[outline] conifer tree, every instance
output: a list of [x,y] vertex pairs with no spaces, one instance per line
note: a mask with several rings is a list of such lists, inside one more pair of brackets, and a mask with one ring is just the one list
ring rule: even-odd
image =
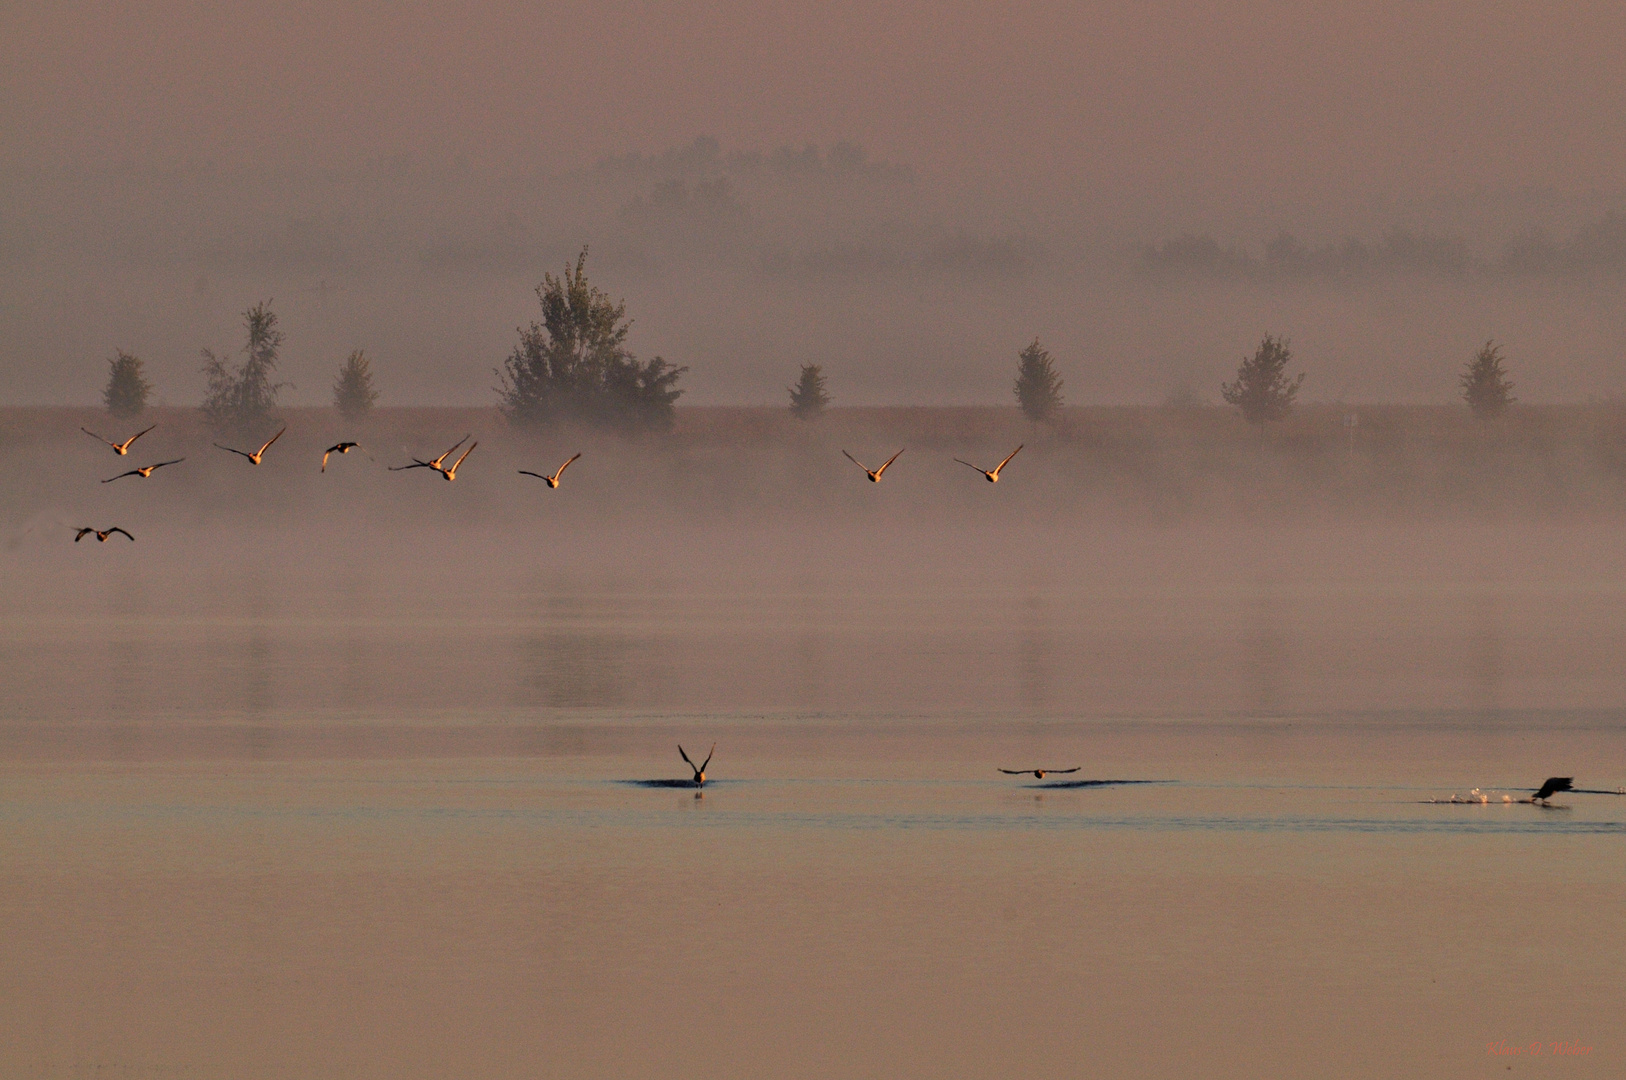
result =
[[1019,354],[1019,366],[1014,388],[1018,403],[1022,411],[1031,421],[1049,420],[1062,406],[1063,401],[1061,393],[1062,381],[1054,368],[1052,357],[1037,338]]
[[358,420],[366,416],[375,404],[378,394],[373,385],[370,362],[361,349],[352,352],[345,363],[340,369],[333,387],[334,403],[341,415],[348,420]]
[[243,313],[247,338],[244,363],[235,369],[228,367],[224,359],[205,349],[202,369],[208,380],[208,388],[202,410],[209,423],[218,429],[256,430],[268,426],[274,415],[278,393],[285,384],[271,382],[285,336],[277,327],[277,317],[265,301]]
[[126,419],[140,414],[146,406],[151,387],[143,372],[143,365],[141,359],[117,349],[115,356],[109,360],[109,377],[104,392],[104,405],[108,412],[116,417]]
[[1488,340],[1468,363],[1459,379],[1464,399],[1476,417],[1483,419],[1491,419],[1503,414],[1517,399],[1512,396],[1513,383],[1507,377],[1499,347]]
[[1286,339],[1267,334],[1253,356],[1241,360],[1234,383],[1222,384],[1222,396],[1227,403],[1238,407],[1247,422],[1262,427],[1266,422],[1284,419],[1290,412],[1298,391],[1305,377],[1304,372],[1291,379],[1284,371],[1291,361],[1291,353]]
[[796,386],[789,388],[790,400],[790,411],[800,419],[809,420],[817,418],[831,401],[825,387],[825,380],[820,364],[806,364],[801,367],[800,379]]

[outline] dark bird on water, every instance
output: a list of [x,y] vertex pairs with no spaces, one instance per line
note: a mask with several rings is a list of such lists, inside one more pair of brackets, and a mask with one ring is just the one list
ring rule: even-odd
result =
[[551,476],[525,470],[518,470],[519,474],[532,476],[543,479],[550,489],[558,488],[561,475],[569,465],[582,456],[579,451],[568,460]]
[[76,530],[75,543],[79,542],[86,534],[94,534],[99,542],[106,542],[112,533],[118,533],[124,535],[134,543],[134,537],[122,528],[114,526],[106,530],[100,530],[90,527],[83,527]]
[[1032,775],[1037,779],[1042,779],[1049,773],[1060,775],[1073,773],[1080,771],[1081,767],[1075,767],[1068,769],[1035,769],[1013,770],[1002,768],[997,771],[1011,775]]
[[905,451],[901,449],[876,470],[870,470],[848,452],[843,449],[843,454],[865,471],[870,481],[878,484],[887,468]]
[[228,447],[218,443],[213,443],[216,447],[244,457],[253,465],[259,465],[263,456],[269,447],[278,440],[287,429],[284,427],[256,451],[251,453]]
[[174,459],[145,467],[130,470],[103,481],[104,484],[126,476],[138,476],[142,478],[148,478],[154,470],[184,461],[186,459]]
[[330,455],[336,453],[343,455],[348,453],[350,449],[357,447],[359,443],[351,441],[347,441],[338,443],[328,448],[323,454],[320,471],[325,473],[325,468]]
[[1572,777],[1549,777],[1532,797],[1531,802],[1546,804],[1549,798],[1553,795],[1560,792],[1567,792],[1572,790]]
[[111,447],[115,454],[122,456],[126,455],[131,444],[143,435],[152,430],[157,425],[153,425],[146,429],[133,435],[122,443],[115,443],[87,429],[82,427],[82,431]]
[[705,769],[714,754],[716,744],[714,743],[704,762],[696,767],[679,743],[678,749],[682,758],[694,772],[693,782],[696,787],[702,787],[706,781]]
[[406,466],[396,467],[390,467],[390,471],[404,471],[417,468],[427,468],[439,472],[443,462],[465,442],[469,439],[470,435],[466,434],[463,438],[436,458],[426,460],[413,458],[413,463]]
[[953,458],[956,462],[966,465],[981,473],[990,483],[998,483],[1000,471],[1022,450],[1023,445],[1019,445],[1013,452],[991,470],[985,470],[963,459]]

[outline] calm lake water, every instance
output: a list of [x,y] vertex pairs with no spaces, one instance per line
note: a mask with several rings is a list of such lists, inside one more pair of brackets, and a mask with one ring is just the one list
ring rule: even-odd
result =
[[[692,527],[532,539],[456,529],[407,541],[291,533],[252,538],[152,528],[133,546],[22,545],[0,563],[0,1075],[34,1077],[985,1077],[1620,1076],[1626,1069],[1626,794],[1626,638],[1626,544],[1607,526],[1208,530],[1050,526],[1025,530],[743,533]],[[1597,793],[1559,796],[1554,809],[1507,803],[1555,773]],[[704,792],[645,783],[686,777],[676,744],[715,755]],[[1081,769],[1043,780],[1000,775],[995,766]],[[1485,806],[1432,802],[1474,788],[1496,793]]]

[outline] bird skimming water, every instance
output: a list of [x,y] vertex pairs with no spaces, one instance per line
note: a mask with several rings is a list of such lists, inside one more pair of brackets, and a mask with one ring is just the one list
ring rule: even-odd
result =
[[1011,775],[1032,775],[1037,779],[1042,779],[1048,774],[1053,773],[1059,775],[1074,773],[1080,771],[1081,767],[1075,767],[1068,769],[1035,769],[1013,770],[1000,767],[998,771]]
[[696,767],[679,743],[678,749],[682,758],[694,772],[693,781],[695,787],[701,787],[706,783],[705,769],[714,754],[716,744],[714,743],[704,762]]

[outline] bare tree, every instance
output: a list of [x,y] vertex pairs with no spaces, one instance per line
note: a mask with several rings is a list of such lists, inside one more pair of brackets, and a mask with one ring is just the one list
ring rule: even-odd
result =
[[821,366],[816,364],[806,364],[801,367],[800,379],[796,386],[789,388],[790,400],[790,411],[800,419],[809,420],[817,418],[829,404],[830,398],[827,392]]
[[116,350],[115,356],[109,360],[109,377],[104,392],[104,406],[111,415],[121,418],[129,418],[140,414],[146,406],[152,384],[144,377],[142,360],[121,350]]
[[1285,419],[1290,412],[1298,391],[1305,377],[1304,372],[1291,379],[1284,371],[1292,360],[1287,340],[1267,334],[1253,356],[1241,360],[1234,383],[1222,384],[1222,396],[1227,403],[1238,407],[1247,422],[1262,427],[1267,422]]
[[1019,354],[1019,366],[1014,388],[1018,403],[1022,411],[1031,421],[1049,420],[1062,406],[1063,400],[1061,393],[1062,381],[1054,368],[1052,357],[1036,337],[1032,343]]
[[278,392],[287,384],[271,382],[285,336],[277,327],[277,317],[266,301],[243,313],[247,338],[244,363],[234,369],[208,349],[203,350],[204,362],[202,369],[208,380],[208,388],[202,408],[206,420],[216,428],[250,431],[267,427],[274,417]]
[[1507,377],[1499,347],[1488,340],[1468,363],[1459,379],[1464,399],[1476,417],[1483,419],[1491,419],[1501,415],[1517,400],[1512,394],[1513,384]]

